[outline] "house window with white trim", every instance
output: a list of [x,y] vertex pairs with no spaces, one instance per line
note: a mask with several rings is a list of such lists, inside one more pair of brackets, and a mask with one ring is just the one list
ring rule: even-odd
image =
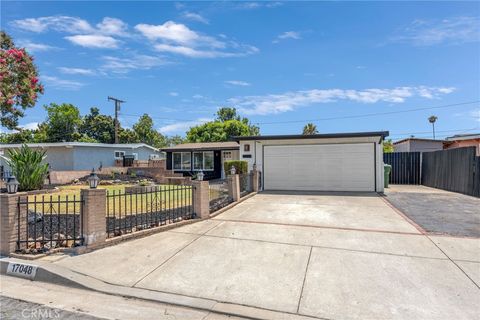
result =
[[123,159],[123,158],[125,154],[125,152],[123,151],[114,151],[114,158],[117,159]]
[[173,167],[174,170],[191,170],[191,153],[189,152],[174,152],[172,157]]
[[194,162],[193,163],[193,170],[213,171],[214,169],[214,155],[213,151],[208,151],[204,152],[194,152],[193,155]]

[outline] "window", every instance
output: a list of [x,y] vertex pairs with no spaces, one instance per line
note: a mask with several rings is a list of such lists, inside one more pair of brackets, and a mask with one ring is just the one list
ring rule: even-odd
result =
[[172,162],[173,160],[173,169],[176,170],[190,170],[191,168],[191,153],[189,152],[174,152]]
[[132,153],[132,154],[134,158],[134,160],[138,160],[138,153]]
[[193,166],[194,170],[202,170],[203,168],[203,153],[201,152],[194,152],[194,164]]
[[194,152],[193,155],[194,162],[193,167],[194,170],[197,170],[210,171],[214,170],[214,155],[213,151],[208,151],[206,152]]
[[226,159],[231,159],[232,157],[232,152],[230,151],[224,151],[223,154],[223,158]]
[[114,158],[117,159],[123,159],[123,157],[125,154],[125,152],[123,151],[114,151]]
[[244,146],[244,150],[245,152],[249,152],[250,150],[250,145],[249,144],[245,144]]

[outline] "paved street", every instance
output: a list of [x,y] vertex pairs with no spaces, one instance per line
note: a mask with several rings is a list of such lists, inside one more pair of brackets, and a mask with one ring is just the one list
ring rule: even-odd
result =
[[1,307],[0,319],[11,320],[46,320],[50,319],[85,320],[109,319],[116,320],[242,320],[237,317],[231,317],[193,309],[173,306],[165,304],[121,297],[45,283],[31,281],[2,275],[0,299]]
[[60,259],[54,263],[112,284],[201,298],[293,314],[332,319],[354,319],[377,318],[402,319],[476,319],[480,311],[480,291],[478,286],[480,277],[480,239],[425,236],[376,194],[301,194],[261,193],[212,219],[103,249],[88,254]]

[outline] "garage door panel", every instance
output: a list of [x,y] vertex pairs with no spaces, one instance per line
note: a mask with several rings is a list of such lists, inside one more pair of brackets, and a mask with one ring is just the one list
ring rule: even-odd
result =
[[371,143],[364,143],[360,144],[305,145],[271,146],[264,147],[265,190],[308,190],[331,191],[374,191],[374,160],[373,147]]

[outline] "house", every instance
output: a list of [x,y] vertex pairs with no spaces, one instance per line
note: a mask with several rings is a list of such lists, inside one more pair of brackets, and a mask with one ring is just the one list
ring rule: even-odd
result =
[[448,149],[464,147],[472,147],[470,146],[476,147],[476,155],[480,157],[480,133],[475,133],[473,134],[467,134],[455,135],[451,137],[447,137],[444,142],[444,149]]
[[[115,166],[117,160],[123,159],[126,156],[132,156],[133,159],[140,160],[147,160],[153,158],[163,158],[164,156],[158,149],[142,143],[130,144],[111,144],[95,143],[73,142],[61,142],[57,143],[31,143],[26,145],[32,148],[46,150],[46,161],[50,166],[51,171],[91,171],[93,167],[97,170],[104,167],[111,167]],[[0,144],[0,166],[7,167],[4,156],[7,156],[7,149],[20,148],[22,144]]]
[[307,135],[292,135],[237,137],[233,138],[240,143],[240,159],[248,161],[249,171],[255,167],[260,170],[263,190],[335,191],[371,191],[382,192],[384,187],[383,150],[382,142],[389,133],[386,131],[376,132],[342,133]]
[[162,148],[162,151],[166,152],[166,170],[172,170],[176,173],[180,173],[186,176],[192,176],[203,170],[205,180],[219,179],[225,177],[223,166],[225,160],[239,160],[239,146],[238,142],[232,141],[227,142],[192,143],[181,144],[168,148]]
[[408,138],[397,141],[393,143],[394,152],[427,152],[434,151],[443,150],[443,145],[444,141],[442,140],[427,139],[421,138],[417,138],[411,137],[413,138]]

